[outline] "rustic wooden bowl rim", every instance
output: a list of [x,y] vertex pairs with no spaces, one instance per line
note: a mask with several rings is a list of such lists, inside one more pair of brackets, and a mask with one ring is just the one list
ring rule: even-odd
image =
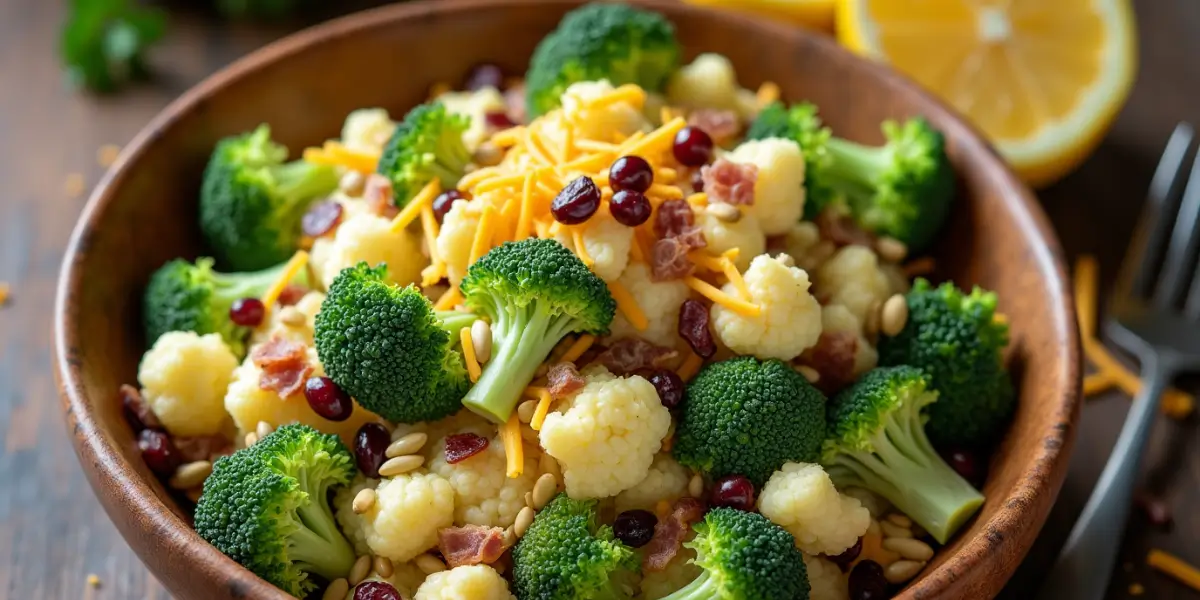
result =
[[[82,341],[67,308],[79,294],[81,279],[78,256],[87,249],[95,223],[157,135],[231,83],[254,75],[261,67],[313,45],[320,45],[378,25],[436,13],[455,13],[499,5],[554,4],[564,0],[426,0],[371,9],[320,24],[285,37],[243,57],[202,81],[164,108],[127,146],[93,191],[69,240],[56,291],[54,330],[56,372],[64,415],[76,450],[94,488],[104,485],[122,510],[141,515],[142,534],[157,537],[172,556],[184,556],[195,563],[191,568],[221,575],[228,597],[291,598],[210,546],[154,493],[123,455],[116,440],[98,425],[92,399],[87,396],[81,375],[83,367],[74,350]],[[1033,240],[1034,260],[1049,277],[1043,283],[1057,299],[1055,325],[1068,328],[1065,336],[1077,342],[1063,349],[1061,381],[1077,383],[1062,392],[1060,414],[1078,415],[1080,361],[1074,307],[1058,242],[1043,212],[1028,190],[1004,164],[1002,159],[962,117],[901,75],[880,64],[856,59],[886,84],[923,98],[926,110],[950,119],[952,133],[968,154],[987,165],[994,187],[1004,190],[1009,212]],[[896,598],[912,599],[933,597],[951,582],[977,569],[1003,570],[1001,582],[1010,577],[1017,564],[987,565],[989,556],[1014,553],[1023,556],[1044,519],[1033,522],[1011,519],[977,537]],[[1040,436],[1044,443],[1008,497],[990,499],[1016,511],[1030,498],[1058,495],[1076,428],[1047,421]],[[753,25],[781,37],[804,37],[832,52],[849,54],[833,41],[815,33],[764,20]],[[718,14],[709,9],[662,0],[643,0],[647,3],[681,12]],[[719,19],[749,22],[750,17],[721,11]]]

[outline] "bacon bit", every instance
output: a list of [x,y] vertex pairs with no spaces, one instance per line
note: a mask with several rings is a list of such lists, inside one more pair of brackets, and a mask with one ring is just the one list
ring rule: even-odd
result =
[[693,298],[685,301],[681,307],[677,325],[678,335],[683,338],[698,356],[705,359],[712,357],[716,351],[716,346],[709,328],[709,308]]
[[651,279],[656,282],[680,279],[690,275],[694,272],[695,266],[687,256],[690,248],[684,241],[677,237],[669,237],[656,241],[651,251]]
[[137,388],[123,383],[119,389],[122,400],[122,406],[127,420],[136,433],[144,429],[164,429],[153,410],[143,398]]
[[646,546],[642,563],[643,569],[651,571],[663,571],[678,552],[692,525],[703,518],[706,508],[700,500],[688,496],[675,501],[670,515],[657,521],[652,539]]
[[657,369],[665,368],[669,364],[678,356],[677,351],[652,344],[640,338],[632,337],[618,340],[608,347],[604,352],[597,356],[596,361],[608,368],[610,372],[619,375],[626,375],[635,373],[642,369],[652,368]]
[[577,391],[586,385],[586,381],[579,373],[572,362],[561,362],[551,366],[547,374],[548,384],[548,391],[553,399],[561,399]]
[[232,454],[234,450],[232,442],[223,435],[218,434],[205,436],[183,437],[174,436],[172,440],[184,463],[202,460],[214,461],[220,457]]
[[653,229],[656,236],[661,239],[677,236],[687,231],[695,225],[695,217],[691,205],[685,200],[668,200],[660,205],[656,213]]
[[754,189],[757,178],[758,168],[752,164],[741,164],[730,161],[724,158],[719,158],[711,165],[705,166],[701,170],[704,187],[708,202],[723,202],[736,205],[754,205]]
[[302,232],[307,236],[315,238],[322,236],[334,230],[340,222],[344,213],[343,206],[339,202],[332,200],[326,200],[312,204],[302,217],[301,224]]
[[858,245],[872,248],[874,244],[874,237],[860,228],[849,215],[843,214],[835,210],[823,210],[815,220],[821,238],[829,240],[839,247],[851,245]]
[[444,439],[444,459],[449,464],[457,464],[485,450],[489,444],[489,439],[473,433],[468,432],[449,435]]
[[687,120],[689,125],[696,127],[706,132],[719,144],[736,138],[741,130],[741,122],[739,117],[734,111],[715,109],[697,109],[690,114]]
[[394,197],[392,183],[387,177],[374,173],[367,177],[364,190],[363,197],[369,208],[374,214],[391,219],[399,213],[399,209],[394,205]]
[[307,347],[302,343],[275,336],[265,343],[255,348],[251,355],[252,362],[262,370],[259,382],[259,388],[277,392],[283,399],[299,392],[313,367],[307,363]]
[[496,561],[505,552],[504,539],[504,530],[498,527],[487,527],[476,525],[468,525],[461,527],[449,527],[438,530],[438,548],[450,568],[467,565],[488,564]]
[[815,386],[827,395],[834,394],[854,382],[855,359],[858,345],[857,335],[848,331],[824,331],[820,336],[816,345],[806,352],[802,362],[816,370],[819,376]]
[[283,306],[290,306],[295,305],[306,295],[312,290],[304,286],[293,284],[288,284],[281,292],[277,301],[278,305]]

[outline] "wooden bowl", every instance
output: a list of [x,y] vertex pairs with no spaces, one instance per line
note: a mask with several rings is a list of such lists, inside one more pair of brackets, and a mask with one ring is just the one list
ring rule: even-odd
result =
[[[140,294],[150,273],[168,259],[200,253],[195,214],[201,171],[216,140],[266,122],[293,151],[336,136],[345,114],[359,107],[384,106],[395,115],[424,100],[431,83],[459,80],[476,61],[494,62],[514,73],[522,73],[536,43],[576,0],[455,0],[398,4],[333,21],[276,42],[212,76],[169,106],[128,145],[91,197],[71,239],[58,288],[55,338],[62,402],[73,443],[96,494],[128,542],[175,597],[183,599],[283,598],[288,597],[206,544],[189,526],[189,517],[143,463],[119,404],[118,385],[135,381],[137,364],[145,347],[139,324]],[[640,2],[663,12],[675,23],[690,58],[701,51],[721,52],[735,63],[742,84],[752,88],[766,80],[777,82],[788,100],[810,99],[820,105],[823,117],[840,136],[877,142],[881,119],[923,114],[942,130],[961,179],[961,199],[937,255],[940,274],[964,285],[977,284],[996,290],[1012,325],[1015,369],[1021,396],[1015,422],[991,462],[983,511],[899,597],[904,598],[986,598],[998,592],[1033,542],[1063,482],[1079,409],[1080,358],[1076,323],[1058,242],[1033,198],[971,126],[909,81],[882,66],[859,59],[821,35],[750,18],[659,0]]]

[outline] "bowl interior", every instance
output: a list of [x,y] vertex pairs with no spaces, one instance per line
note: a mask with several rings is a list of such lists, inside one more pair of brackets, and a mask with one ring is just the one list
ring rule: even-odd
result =
[[[298,34],[264,49],[211,78],[173,104],[130,145],[93,196],[77,230],[64,267],[57,317],[58,358],[69,425],[93,486],[127,539],[173,593],[182,598],[285,597],[204,544],[187,526],[188,516],[142,464],[132,434],[121,415],[117,387],[134,381],[144,341],[140,331],[139,297],[149,273],[168,259],[201,253],[194,217],[200,173],[216,140],[268,121],[277,137],[294,151],[338,135],[345,113],[360,107],[385,106],[397,117],[422,100],[435,82],[457,83],[474,62],[495,62],[514,74],[522,73],[536,42],[577,2],[550,0],[496,2],[469,0],[398,5],[356,15]],[[880,120],[923,114],[946,133],[949,152],[960,174],[960,201],[938,253],[938,276],[997,290],[1012,327],[1014,367],[1022,400],[1014,424],[992,461],[983,511],[901,596],[907,598],[977,598],[995,594],[1029,547],[1061,484],[1078,404],[1078,357],[1075,325],[1056,240],[1029,195],[978,137],[950,112],[897,75],[853,57],[817,35],[736,16],[660,1],[647,3],[667,14],[677,27],[689,57],[706,50],[730,57],[744,87],[774,80],[787,100],[813,100],[838,136],[877,142]]]

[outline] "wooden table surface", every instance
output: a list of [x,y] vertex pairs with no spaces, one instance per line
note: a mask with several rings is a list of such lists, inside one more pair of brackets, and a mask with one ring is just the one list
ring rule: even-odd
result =
[[[90,98],[66,90],[53,49],[65,3],[42,0],[0,1],[0,280],[13,284],[13,298],[0,311],[0,599],[164,599],[168,595],[139,562],[100,509],[84,479],[61,424],[53,380],[50,341],[53,293],[62,251],[87,192],[103,172],[96,155],[102,145],[124,143],[165,104],[195,82],[236,57],[286,33],[287,28],[230,25],[201,14],[176,15],[166,41],[153,56],[161,74],[157,81],[112,98]],[[1129,103],[1101,149],[1072,176],[1040,194],[1070,256],[1088,252],[1099,256],[1104,281],[1109,282],[1128,238],[1162,144],[1179,119],[1200,123],[1200,60],[1200,4],[1192,0],[1134,0],[1140,22],[1141,75]],[[1157,530],[1136,512],[1125,535],[1121,564],[1112,578],[1109,598],[1132,597],[1131,584],[1141,585],[1150,599],[1200,598],[1182,586],[1148,569],[1143,562],[1149,547],[1165,548],[1200,566],[1200,513],[1191,510],[1200,500],[1200,445],[1196,416],[1185,422],[1159,421],[1155,447],[1145,466],[1147,486],[1173,509],[1174,527]],[[1098,475],[1128,404],[1126,397],[1114,394],[1092,400],[1086,407],[1068,481],[1041,539],[1003,597],[1016,598],[1028,592],[1050,561]],[[87,585],[88,574],[98,575],[99,587]]]

